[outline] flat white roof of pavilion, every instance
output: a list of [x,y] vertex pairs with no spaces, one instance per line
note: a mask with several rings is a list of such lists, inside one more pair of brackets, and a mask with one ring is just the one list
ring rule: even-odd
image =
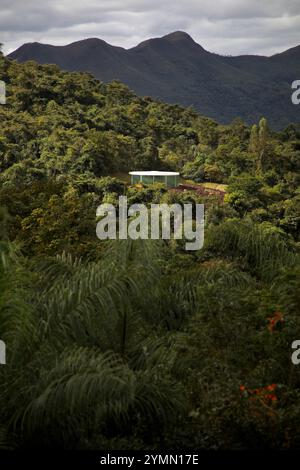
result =
[[180,173],[176,172],[155,171],[154,171],[133,171],[128,173],[131,175],[144,176],[179,176]]

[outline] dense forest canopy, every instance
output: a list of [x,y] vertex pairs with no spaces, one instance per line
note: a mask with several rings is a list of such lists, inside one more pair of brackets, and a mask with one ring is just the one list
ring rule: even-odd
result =
[[[88,74],[62,72],[54,65],[20,64],[0,56],[0,79],[7,83],[7,104],[0,107],[0,207],[0,337],[7,345],[7,365],[0,368],[0,447],[21,448],[38,446],[86,449],[173,448],[223,448],[300,447],[299,421],[300,371],[291,362],[291,343],[300,337],[299,227],[300,221],[300,128],[292,125],[280,133],[273,132],[264,118],[251,129],[238,119],[229,126],[220,125],[188,109],[136,96],[118,81],[105,85]],[[102,202],[115,202],[125,193],[130,202],[204,203],[206,208],[205,246],[201,251],[186,253],[180,240],[99,242],[95,234],[97,205]],[[171,169],[198,183],[220,183],[228,185],[224,202],[192,192],[169,191],[162,185],[132,187],[112,175],[139,169]]]

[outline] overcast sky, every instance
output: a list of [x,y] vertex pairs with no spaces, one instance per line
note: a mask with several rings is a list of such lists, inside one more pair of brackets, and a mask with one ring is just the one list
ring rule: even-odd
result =
[[223,54],[259,54],[270,55],[300,44],[300,0],[47,0],[0,0],[0,40],[4,45],[4,53],[10,52],[26,42],[37,41],[50,44],[62,45],[88,37],[97,37],[103,39],[111,44],[129,48],[150,37],[158,37],[173,31],[182,30],[187,32],[207,50]]

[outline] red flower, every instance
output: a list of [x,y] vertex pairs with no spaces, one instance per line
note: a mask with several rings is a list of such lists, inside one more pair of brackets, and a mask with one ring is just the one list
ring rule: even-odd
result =
[[268,328],[270,332],[272,332],[276,329],[278,325],[282,325],[284,323],[283,314],[280,312],[275,312],[272,316],[268,317],[268,323],[269,321]]
[[247,389],[245,385],[240,385],[239,389],[240,389],[241,392],[248,392],[248,396],[250,400],[262,400],[265,402],[269,400],[274,403],[277,401],[277,396],[273,393],[265,393],[268,392],[273,392],[277,389],[277,384],[271,384],[264,387],[262,387],[254,389]]
[[272,384],[265,387],[265,389],[269,391],[274,391],[276,389],[277,385],[276,384]]

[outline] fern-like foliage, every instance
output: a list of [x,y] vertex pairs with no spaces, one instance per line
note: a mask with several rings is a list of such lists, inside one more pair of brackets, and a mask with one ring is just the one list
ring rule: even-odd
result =
[[[159,258],[159,247],[155,243],[146,245],[118,243],[110,249],[110,255],[95,263],[85,263],[63,255],[55,259],[37,263],[32,274],[33,281],[23,298],[29,303],[22,313],[30,311],[32,332],[26,336],[30,346],[25,360],[11,361],[2,373],[0,405],[5,406],[4,416],[7,421],[10,433],[17,433],[21,443],[36,442],[45,434],[57,429],[60,442],[68,442],[82,427],[87,431],[110,432],[109,429],[118,429],[121,433],[120,423],[124,428],[136,421],[155,421],[163,423],[176,417],[183,409],[183,395],[180,386],[174,384],[164,360],[169,352],[172,359],[172,346],[160,345],[152,323],[144,313],[146,283],[148,284],[149,297],[153,294],[152,308],[158,300],[154,294],[160,281]],[[21,332],[12,324],[10,329],[21,338]],[[142,268],[146,275],[141,276]],[[172,360],[168,363],[172,369]]]

